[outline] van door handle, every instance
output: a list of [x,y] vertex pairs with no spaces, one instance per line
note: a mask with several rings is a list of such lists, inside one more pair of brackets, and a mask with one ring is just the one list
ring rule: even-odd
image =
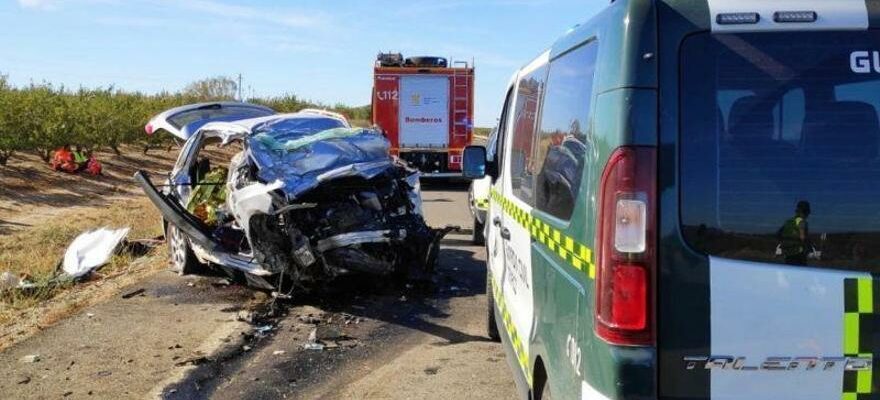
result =
[[501,235],[502,239],[509,240],[510,240],[511,236],[509,229],[505,228],[502,228],[501,231]]
[[500,217],[497,217],[497,216],[493,218],[493,225],[497,227],[500,227],[501,225],[501,221]]

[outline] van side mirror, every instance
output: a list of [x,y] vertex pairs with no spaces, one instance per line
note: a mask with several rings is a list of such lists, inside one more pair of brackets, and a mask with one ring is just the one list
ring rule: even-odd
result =
[[481,179],[486,176],[487,171],[486,148],[482,146],[477,146],[472,145],[465,147],[463,153],[463,177],[470,179]]

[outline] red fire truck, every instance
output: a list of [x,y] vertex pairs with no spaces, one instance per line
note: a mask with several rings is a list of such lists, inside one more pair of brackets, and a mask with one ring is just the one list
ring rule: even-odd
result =
[[444,57],[412,57],[404,59],[400,53],[383,53],[378,55],[374,71],[374,84],[372,102],[372,113],[373,123],[383,129],[392,144],[392,153],[422,171],[425,176],[460,176],[462,149],[471,142],[473,130],[474,68],[466,62],[456,62],[450,66]]

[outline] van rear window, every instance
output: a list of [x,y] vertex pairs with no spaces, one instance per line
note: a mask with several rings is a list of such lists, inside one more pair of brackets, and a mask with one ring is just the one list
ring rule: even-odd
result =
[[682,232],[691,247],[711,255],[743,260],[880,272],[880,55],[880,32],[863,32],[821,32],[696,35],[685,41],[681,53],[681,87],[680,176]]

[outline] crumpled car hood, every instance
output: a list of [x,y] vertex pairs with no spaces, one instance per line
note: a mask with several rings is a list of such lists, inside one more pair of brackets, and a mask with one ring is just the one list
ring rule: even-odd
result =
[[258,133],[248,138],[248,146],[251,157],[258,168],[258,177],[265,182],[280,182],[289,202],[326,181],[339,178],[355,176],[370,179],[382,173],[393,165],[393,161],[389,154],[390,142],[377,131],[359,128],[335,128],[292,140],[280,141],[265,133]]

